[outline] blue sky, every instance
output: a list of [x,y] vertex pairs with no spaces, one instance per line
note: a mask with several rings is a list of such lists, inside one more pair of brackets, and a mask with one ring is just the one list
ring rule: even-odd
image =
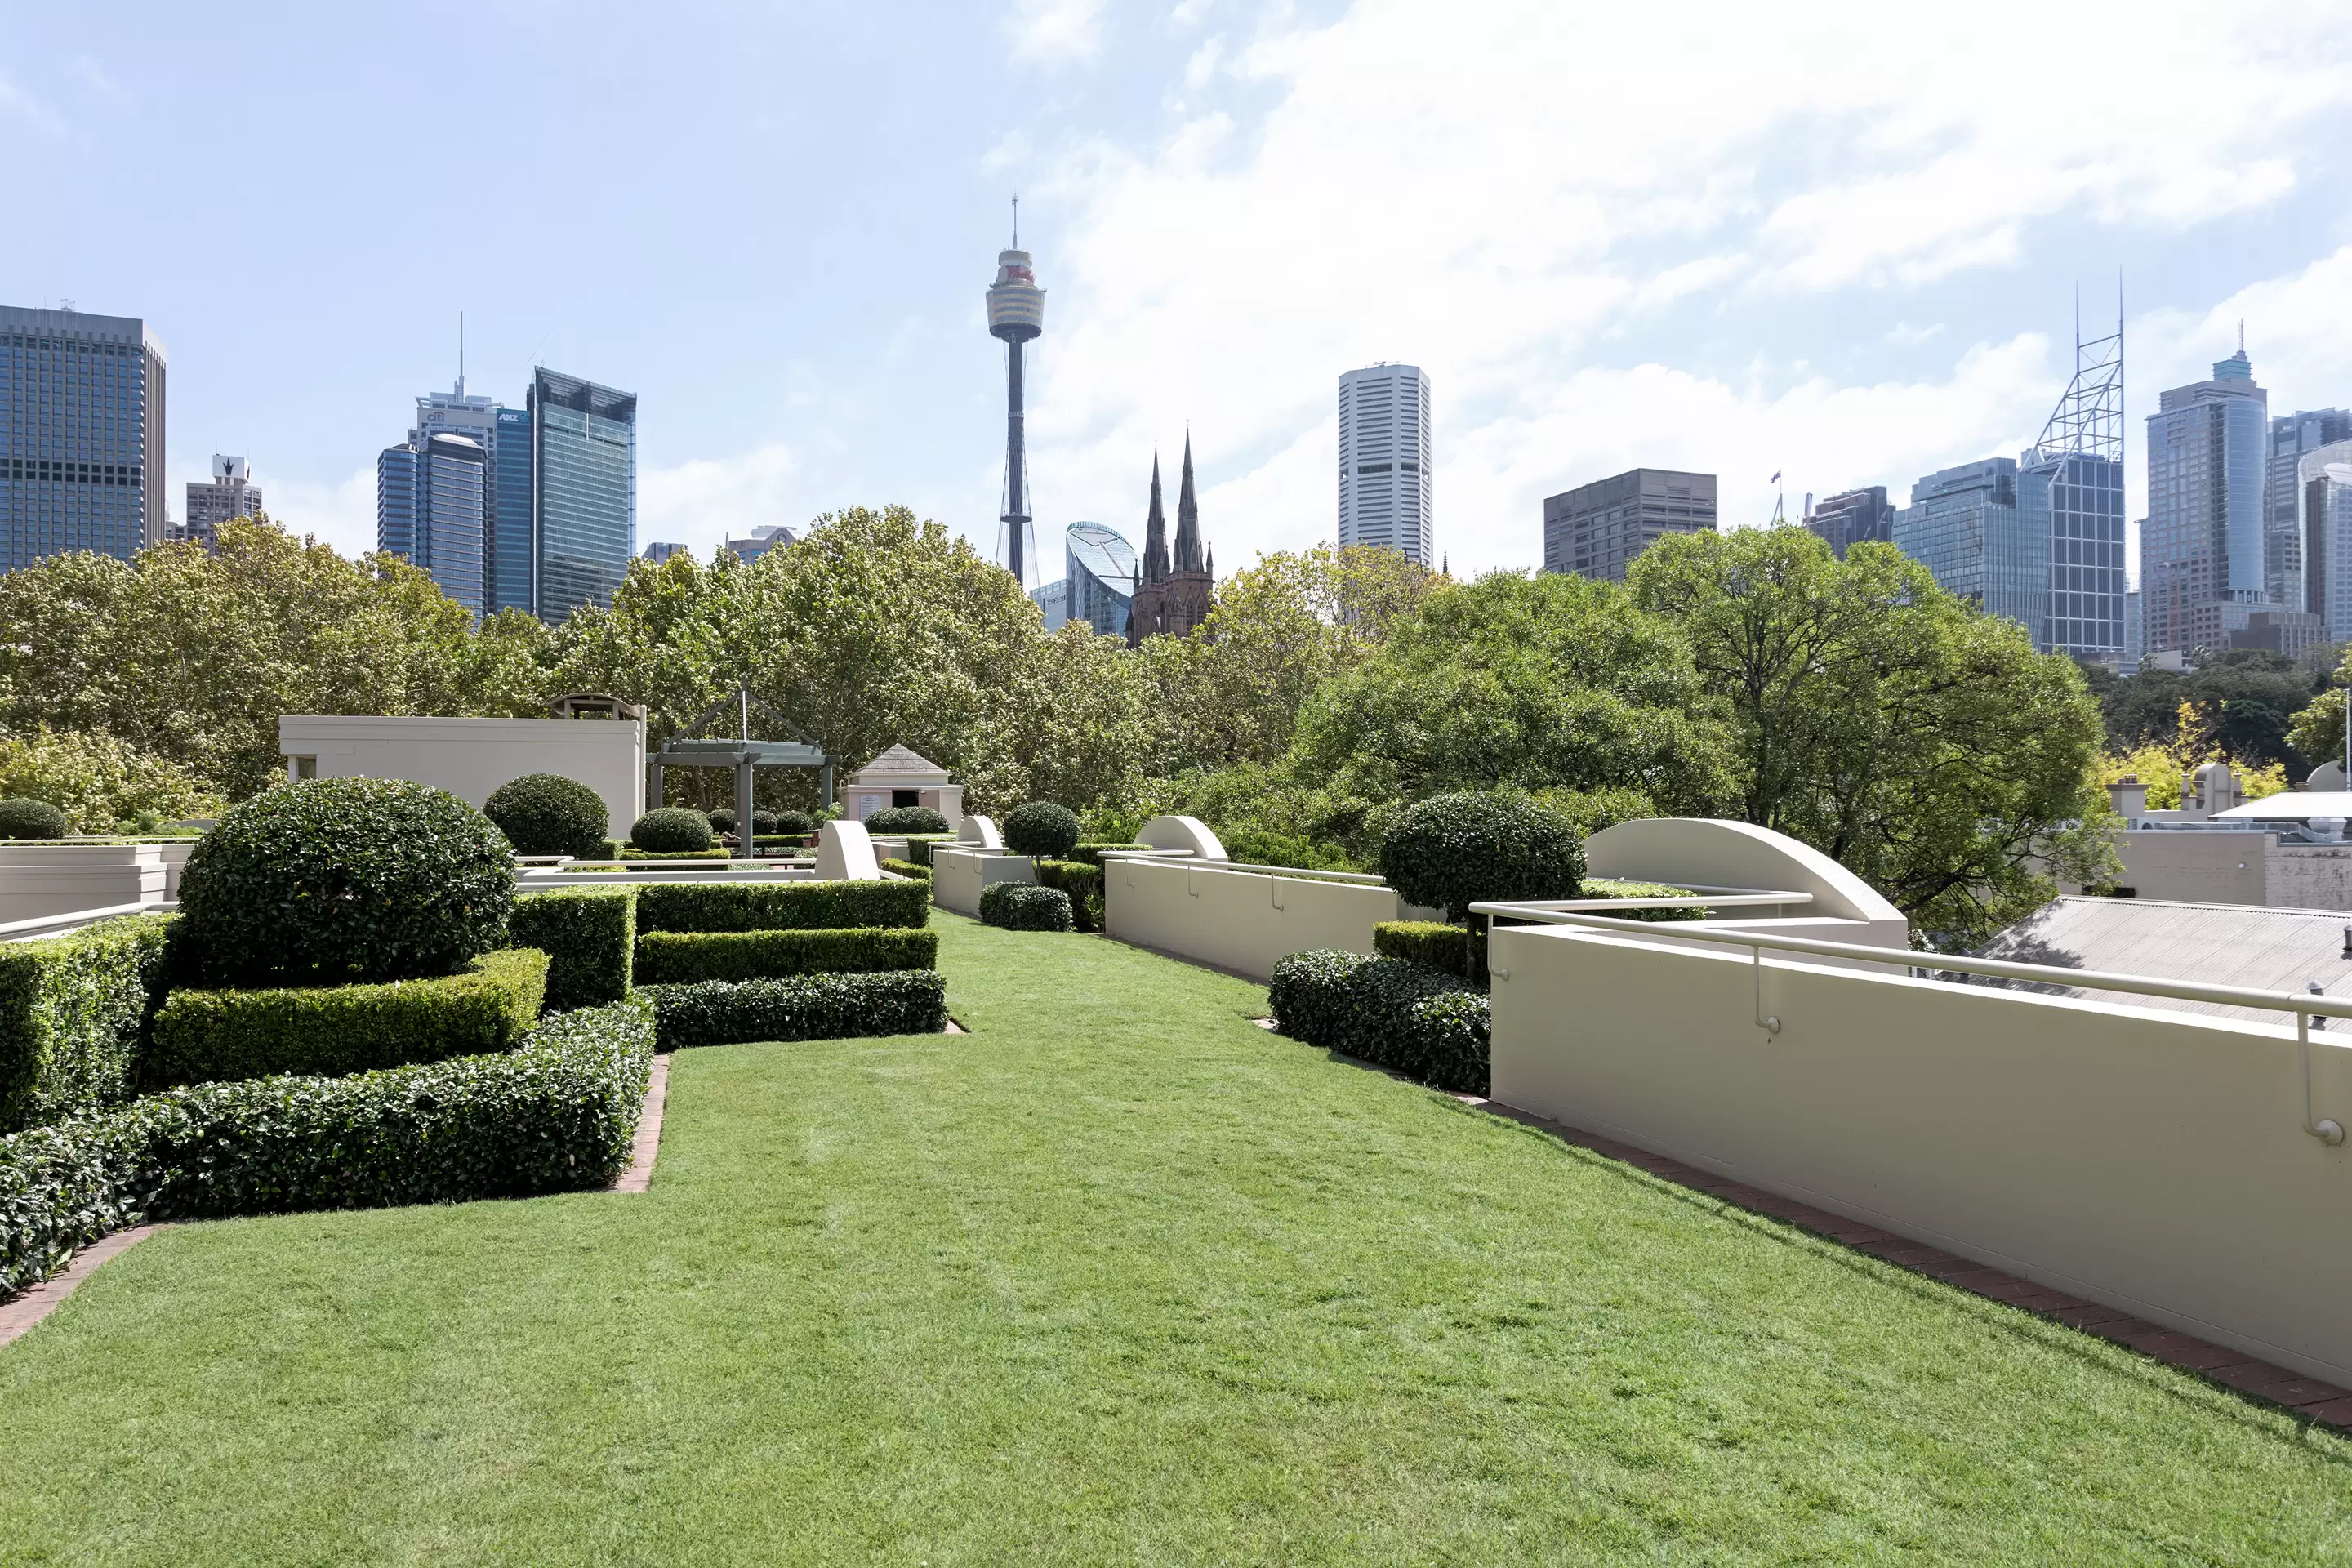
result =
[[696,544],[850,503],[903,500],[992,544],[1002,475],[1002,360],[980,311],[1015,188],[1049,311],[1032,380],[1032,474],[1041,532],[1081,518],[1139,532],[1152,449],[1195,437],[1207,533],[1225,567],[1332,535],[1335,377],[1380,358],[1421,363],[1433,381],[1437,538],[1457,570],[1537,563],[1541,496],[1642,462],[1718,472],[1727,521],[1762,521],[1781,468],[1790,498],[1918,474],[2029,443],[2067,376],[2075,286],[2092,321],[2112,318],[2117,268],[2126,287],[2136,513],[2140,413],[2233,347],[2238,319],[2274,409],[2352,403],[2352,9],[2340,5],[1911,7],[1237,3],[638,6],[483,2],[383,7],[0,5],[0,146],[15,215],[0,233],[0,300],[145,316],[170,351],[173,492],[217,450],[248,455],[279,519],[354,550],[372,543],[373,453],[404,431],[415,394],[449,383],[465,310],[470,389],[518,400],[534,361],[641,395],[641,535]]

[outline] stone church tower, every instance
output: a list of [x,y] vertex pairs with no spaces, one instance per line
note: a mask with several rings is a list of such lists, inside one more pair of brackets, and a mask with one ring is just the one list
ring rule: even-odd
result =
[[1213,552],[1205,550],[1200,531],[1192,453],[1188,433],[1181,477],[1177,528],[1172,560],[1168,542],[1158,458],[1154,459],[1145,543],[1139,582],[1129,613],[1128,637],[1129,647],[1139,646],[1145,637],[1162,635],[1187,636],[1207,619],[1214,599]]

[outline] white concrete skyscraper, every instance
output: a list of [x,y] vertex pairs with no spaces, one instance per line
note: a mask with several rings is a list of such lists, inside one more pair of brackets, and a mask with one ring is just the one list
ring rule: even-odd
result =
[[1436,565],[1432,514],[1431,435],[1428,377],[1415,365],[1384,363],[1343,374],[1339,383],[1339,544],[1395,547],[1426,569]]

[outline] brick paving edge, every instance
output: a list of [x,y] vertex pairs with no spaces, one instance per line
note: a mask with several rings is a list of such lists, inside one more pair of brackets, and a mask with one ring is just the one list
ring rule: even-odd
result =
[[159,1225],[142,1225],[117,1231],[77,1251],[65,1271],[0,1305],[0,1345],[5,1345],[26,1334],[53,1311],[99,1268],[162,1228]]
[[2327,1427],[2352,1434],[2352,1392],[2183,1332],[2179,1332],[1810,1205],[1738,1182],[1605,1136],[1592,1134],[1483,1097],[1457,1093],[1451,1097],[1465,1105],[1532,1128],[1564,1142],[1636,1167],[1648,1174],[1744,1209],[1803,1227],[1843,1247],[1881,1258],[1976,1295],[2115,1343]]
[[665,1113],[670,1055],[661,1053],[654,1058],[638,1126],[633,1141],[631,1163],[614,1182],[610,1190],[625,1193],[641,1193],[648,1190],[657,1153]]

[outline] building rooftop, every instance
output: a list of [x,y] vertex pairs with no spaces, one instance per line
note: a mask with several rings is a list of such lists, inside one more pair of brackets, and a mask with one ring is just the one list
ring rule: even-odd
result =
[[[2211,984],[2303,993],[2315,981],[2332,995],[2344,995],[2352,985],[2352,957],[2346,953],[2346,931],[2352,926],[2352,910],[2288,909],[2090,897],[2062,897],[1999,934],[1979,957]],[[2282,1017],[2274,1011],[1972,976],[1969,984],[2074,996],[2134,1006],[2198,1013],[2276,1026]]]

